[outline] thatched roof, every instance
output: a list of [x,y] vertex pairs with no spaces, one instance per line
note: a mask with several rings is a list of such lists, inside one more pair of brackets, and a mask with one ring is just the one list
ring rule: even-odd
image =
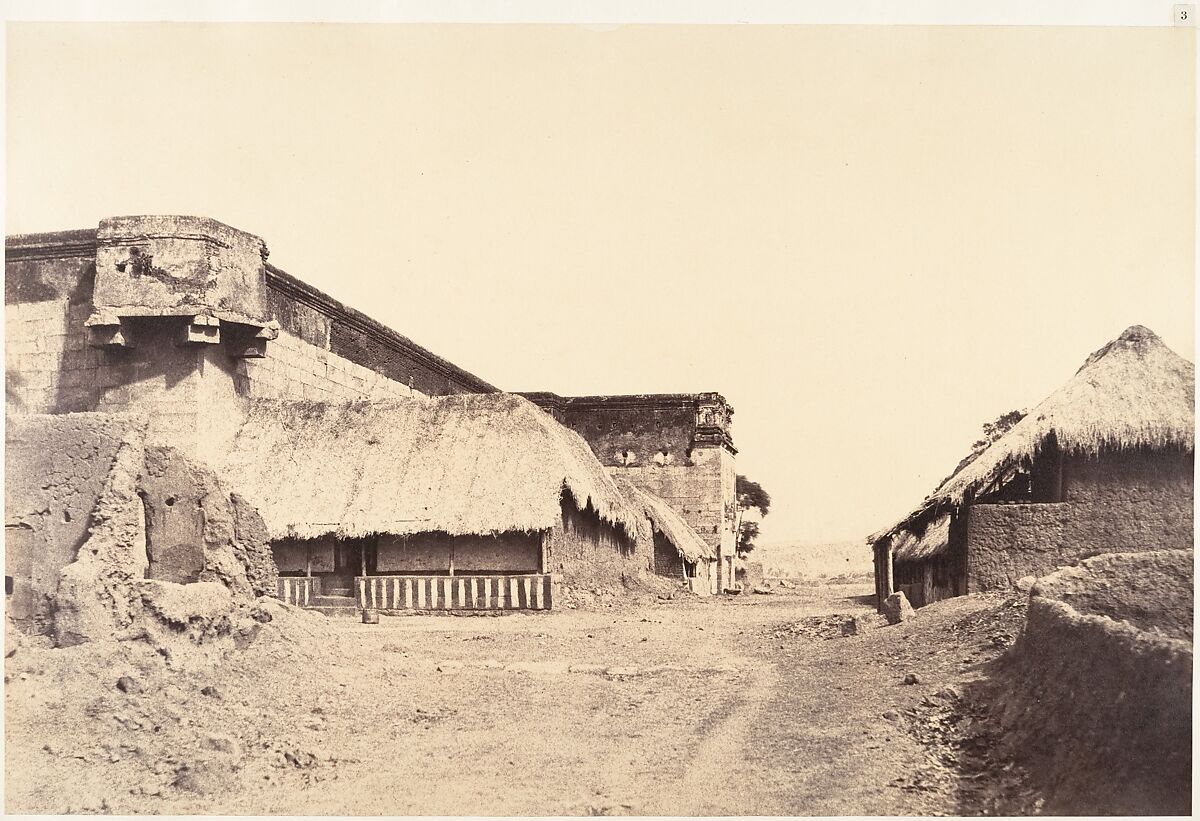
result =
[[1021,466],[1032,461],[1052,435],[1062,452],[1083,455],[1141,448],[1194,450],[1195,365],[1170,350],[1152,330],[1134,325],[1087,358],[1077,373],[975,458],[966,462],[937,488],[916,511],[891,528],[869,537],[870,544],[891,538],[896,558],[910,560],[931,556],[946,548],[947,542],[939,537],[943,518],[947,525],[950,511],[971,503],[979,492],[991,488]]
[[668,503],[657,496],[636,486],[625,477],[617,477],[617,485],[624,497],[633,505],[640,508],[649,521],[653,529],[667,538],[686,561],[694,563],[701,559],[716,560],[716,552],[682,518]]
[[247,418],[221,461],[233,487],[260,511],[272,538],[336,535],[346,537],[385,533],[401,535],[438,531],[454,535],[546,530],[561,523],[560,501],[565,490],[580,510],[589,505],[603,518],[632,536],[639,532],[641,516],[623,498],[584,440],[529,401],[515,395],[498,393],[331,404],[278,400],[251,400]]

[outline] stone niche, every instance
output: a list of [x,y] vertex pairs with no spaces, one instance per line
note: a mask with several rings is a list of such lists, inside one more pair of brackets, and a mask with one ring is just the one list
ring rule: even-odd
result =
[[136,347],[136,339],[127,320],[134,317],[174,317],[180,344],[193,343],[219,344],[223,333],[247,356],[264,356],[266,341],[276,337],[278,325],[270,319],[265,279],[267,248],[260,238],[207,218],[187,216],[124,216],[101,220],[97,231],[96,273],[93,297],[94,312],[86,323],[92,345]]

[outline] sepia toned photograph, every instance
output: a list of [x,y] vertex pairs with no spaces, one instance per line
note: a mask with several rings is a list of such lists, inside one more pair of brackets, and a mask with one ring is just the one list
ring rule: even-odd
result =
[[10,11],[5,26],[4,812],[17,815],[492,816],[1189,816],[1192,810],[1197,62],[1193,5],[1143,2],[1072,18],[1058,1],[1025,16],[974,5],[941,16],[712,3],[688,13],[614,6],[413,9],[324,4],[286,12],[253,3],[208,17],[191,8],[69,3]]

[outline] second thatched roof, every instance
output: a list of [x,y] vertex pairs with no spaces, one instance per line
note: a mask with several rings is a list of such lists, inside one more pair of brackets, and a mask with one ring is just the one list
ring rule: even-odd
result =
[[438,531],[454,535],[547,530],[561,523],[561,501],[565,490],[580,510],[590,505],[601,518],[636,538],[643,516],[625,501],[584,440],[529,401],[510,394],[498,393],[334,404],[278,400],[252,400],[245,423],[234,438],[221,464],[232,484],[261,513],[272,538],[333,536],[352,537],[383,533],[402,535]]
[[1167,347],[1156,334],[1142,326],[1133,326],[1088,357],[1072,379],[1056,390],[995,442],[945,480],[913,513],[891,528],[869,537],[870,544],[891,538],[895,558],[905,560],[921,559],[941,552],[948,544],[949,512],[971,502],[979,491],[992,487],[1019,466],[1034,458],[1052,435],[1063,452],[1090,456],[1108,450],[1176,448],[1194,452],[1195,366]]
[[642,510],[654,530],[666,537],[675,547],[682,558],[691,563],[701,560],[716,560],[716,552],[683,519],[668,503],[656,495],[637,487],[625,477],[617,477],[617,484],[623,495],[632,504]]

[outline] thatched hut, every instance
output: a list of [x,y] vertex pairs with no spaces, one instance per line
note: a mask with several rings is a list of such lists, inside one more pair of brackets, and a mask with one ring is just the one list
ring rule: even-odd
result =
[[686,582],[691,591],[700,595],[715,594],[717,585],[716,568],[717,555],[713,548],[698,535],[666,501],[638,487],[624,477],[617,477],[617,484],[625,498],[645,515],[651,526],[654,556],[652,569],[656,574]]
[[903,590],[915,606],[968,592],[1006,587],[1027,575],[1039,576],[1095,553],[1192,547],[1194,442],[1194,365],[1173,352],[1150,330],[1135,325],[1090,356],[1074,376],[992,444],[959,467],[915,511],[892,527],[868,538],[875,552],[876,590],[881,600],[895,590]]
[[336,404],[273,400],[252,401],[246,419],[223,458],[222,469],[246,500],[259,511],[272,539],[284,597],[296,601],[332,604],[332,597],[356,595],[358,605],[384,608],[549,607],[551,573],[577,584],[609,584],[645,571],[651,563],[644,512],[628,504],[582,438],[523,398],[505,393]]

